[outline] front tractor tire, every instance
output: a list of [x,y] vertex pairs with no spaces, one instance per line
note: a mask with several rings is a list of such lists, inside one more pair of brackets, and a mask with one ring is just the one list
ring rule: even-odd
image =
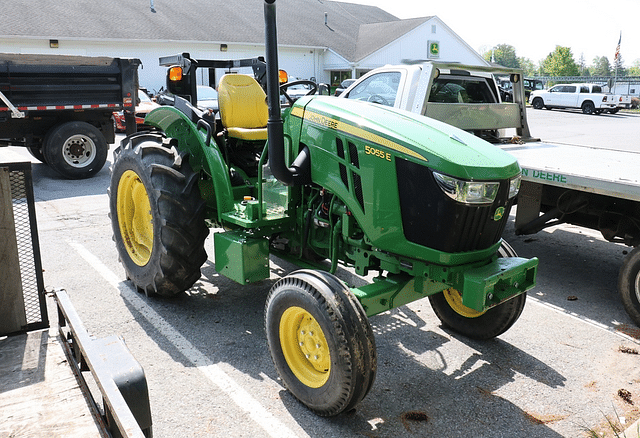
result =
[[203,246],[208,233],[204,218],[205,205],[199,194],[198,177],[189,164],[187,155],[179,153],[170,140],[158,133],[140,133],[125,138],[115,152],[109,191],[110,201],[110,215],[116,246],[127,276],[139,290],[149,295],[173,296],[190,288],[201,275],[200,268],[208,257]]
[[353,409],[368,393],[375,379],[377,364],[374,336],[367,317],[360,303],[346,286],[334,276],[325,272],[306,270],[299,270],[281,279],[272,288],[267,299],[265,309],[265,328],[270,352],[277,371],[288,390],[299,400],[318,415],[331,416]]
[[[494,338],[508,330],[516,321],[520,317],[526,301],[526,293],[521,294],[499,305],[482,312],[467,307],[462,304],[462,295],[456,290],[452,288],[429,297],[430,303],[434,311],[444,326],[467,337],[478,340],[485,340]],[[517,257],[517,253],[507,242],[503,241],[498,251],[500,257]]]

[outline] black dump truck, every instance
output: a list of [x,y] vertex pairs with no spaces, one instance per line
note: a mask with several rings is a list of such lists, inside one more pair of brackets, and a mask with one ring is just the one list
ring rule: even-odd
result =
[[129,134],[135,130],[135,108],[137,101],[139,59],[48,55],[0,54],[0,146],[26,146],[33,156],[48,165],[65,178],[80,179],[93,176],[103,167],[107,157],[109,145],[115,141],[113,111],[124,111]]

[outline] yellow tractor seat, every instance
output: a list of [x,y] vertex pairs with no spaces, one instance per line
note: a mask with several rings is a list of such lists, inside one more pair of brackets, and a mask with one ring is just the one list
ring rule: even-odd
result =
[[221,120],[230,137],[245,140],[267,140],[268,107],[266,101],[266,94],[255,79],[250,76],[239,74],[226,74],[221,78],[218,89],[218,98]]

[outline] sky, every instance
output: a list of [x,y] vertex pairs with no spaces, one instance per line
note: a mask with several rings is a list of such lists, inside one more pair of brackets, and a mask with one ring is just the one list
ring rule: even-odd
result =
[[554,50],[557,45],[571,48],[574,59],[577,63],[583,54],[586,65],[592,65],[595,57],[606,56],[612,65],[618,40],[622,39],[620,52],[625,66],[630,67],[637,59],[640,63],[640,0],[617,0],[610,3],[592,0],[548,0],[501,2],[458,1],[454,0],[437,1],[421,0],[340,0],[346,2],[376,6],[400,18],[416,18],[436,15],[471,47],[480,53],[486,52],[498,44],[508,44],[515,47],[517,56],[528,58],[536,64]]

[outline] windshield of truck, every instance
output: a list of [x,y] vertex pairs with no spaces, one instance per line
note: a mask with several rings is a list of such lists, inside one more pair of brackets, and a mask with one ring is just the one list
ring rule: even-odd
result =
[[497,102],[487,83],[486,79],[482,78],[477,78],[450,76],[443,75],[434,80],[431,89],[429,97],[429,102],[442,103],[497,103]]
[[401,72],[382,72],[371,76],[365,79],[359,84],[351,90],[347,98],[372,102],[393,107],[395,103],[401,77]]

